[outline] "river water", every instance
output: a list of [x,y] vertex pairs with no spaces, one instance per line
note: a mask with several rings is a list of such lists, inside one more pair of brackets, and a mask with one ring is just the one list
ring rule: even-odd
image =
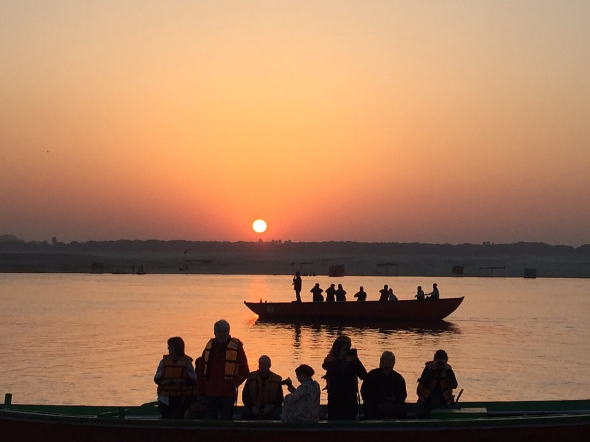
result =
[[447,350],[463,393],[463,400],[537,400],[590,398],[590,279],[443,278],[385,277],[304,278],[303,297],[309,299],[309,290],[316,280],[325,288],[331,282],[343,283],[350,297],[363,284],[371,299],[376,299],[378,290],[384,283],[390,284],[400,299],[411,299],[418,284],[428,289],[434,281],[438,283],[442,297],[466,296],[463,304],[440,326],[420,328],[373,327],[260,323],[243,304],[243,300],[289,301],[293,299],[290,276],[19,274],[0,274],[0,393],[12,392],[16,403],[115,405],[133,405],[155,400],[154,372],[170,336],[183,336],[189,356],[198,357],[212,332],[212,324],[222,317],[231,323],[231,334],[243,341],[251,370],[256,368],[259,354],[268,354],[272,357],[273,371],[294,378],[294,368],[301,363],[311,364],[323,386],[321,363],[336,336],[341,333],[349,334],[366,369],[376,368],[382,350],[392,350],[397,356],[396,368],[406,379],[410,402],[415,400],[415,385],[424,364],[438,347]]

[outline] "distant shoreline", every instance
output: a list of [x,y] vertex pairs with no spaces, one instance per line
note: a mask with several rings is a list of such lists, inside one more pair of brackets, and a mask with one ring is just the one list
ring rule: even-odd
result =
[[578,247],[550,245],[539,243],[489,244],[469,244],[369,243],[341,242],[309,243],[281,242],[239,242],[137,241],[116,241],[73,243],[0,242],[0,273],[136,273],[141,269],[148,274],[200,274],[289,275],[297,271],[306,274],[327,275],[330,267],[342,265],[346,276],[405,276],[438,277],[450,276],[483,277],[489,276],[514,277],[534,276],[539,277],[590,278],[590,244]]

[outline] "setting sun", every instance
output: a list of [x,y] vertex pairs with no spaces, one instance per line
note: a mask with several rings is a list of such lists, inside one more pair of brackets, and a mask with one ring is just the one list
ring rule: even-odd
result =
[[257,233],[264,233],[267,229],[267,222],[262,219],[256,219],[252,224],[252,229]]

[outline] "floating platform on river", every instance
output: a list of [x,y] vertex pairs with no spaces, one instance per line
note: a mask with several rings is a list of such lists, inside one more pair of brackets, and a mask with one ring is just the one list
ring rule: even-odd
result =
[[434,410],[430,419],[412,419],[413,404],[407,404],[409,418],[401,420],[322,421],[312,424],[288,424],[277,421],[246,421],[168,420],[160,419],[158,410],[154,403],[127,407],[42,405],[0,405],[0,440],[27,442],[109,442],[113,441],[138,442],[276,442],[355,442],[389,440],[420,442],[489,442],[494,441],[577,442],[590,440],[590,400],[568,401],[502,402],[467,402],[450,409]]
[[411,300],[404,300],[381,302],[377,301],[351,302],[244,302],[246,306],[264,320],[290,320],[343,321],[347,320],[362,321],[423,322],[440,321],[455,311],[463,301],[463,297],[423,301]]

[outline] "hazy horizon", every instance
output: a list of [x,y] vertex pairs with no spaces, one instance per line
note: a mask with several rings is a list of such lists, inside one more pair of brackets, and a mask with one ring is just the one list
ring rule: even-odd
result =
[[310,243],[340,243],[379,244],[412,244],[442,246],[450,245],[455,246],[471,245],[480,246],[500,246],[522,244],[541,244],[558,247],[562,246],[573,247],[575,248],[589,245],[590,243],[571,244],[549,243],[542,241],[531,241],[495,242],[484,241],[476,242],[464,242],[444,243],[412,241],[355,241],[344,239],[329,239],[314,241],[297,241],[286,238],[265,238],[261,237],[257,239],[243,240],[211,239],[198,239],[176,238],[164,239],[155,237],[139,238],[108,238],[99,240],[91,238],[82,240],[74,239],[64,240],[56,236],[49,238],[33,239],[20,237],[8,233],[0,234],[0,243],[7,242],[5,237],[14,236],[16,240],[28,243],[43,242],[51,243],[54,237],[57,244],[65,244],[91,242],[144,241],[175,242],[202,242],[225,243],[237,243],[241,242],[252,243],[256,243],[261,241],[267,243],[293,243],[297,244]]
[[[424,2],[400,1],[349,2],[223,1],[37,2],[27,0],[0,3],[0,231],[29,240],[115,240],[119,238],[249,241],[262,240],[453,243],[511,243],[520,241],[572,245],[590,244],[590,26],[590,2],[579,0],[563,2],[545,0]],[[250,222],[263,217],[270,226],[265,234],[253,233]]]

